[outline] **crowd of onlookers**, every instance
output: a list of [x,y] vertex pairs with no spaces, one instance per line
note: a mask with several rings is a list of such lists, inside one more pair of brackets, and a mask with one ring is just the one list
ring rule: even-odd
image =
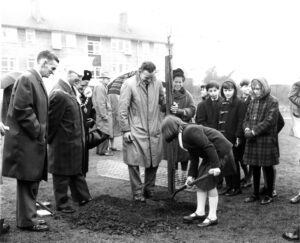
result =
[[[194,184],[197,192],[197,207],[195,212],[183,218],[184,223],[199,222],[198,227],[205,227],[218,224],[217,209],[219,195],[231,197],[241,194],[243,189],[253,186],[253,193],[244,199],[245,204],[259,201],[261,205],[271,204],[277,195],[275,187],[276,177],[276,167],[279,163],[279,151],[278,134],[284,125],[284,120],[279,110],[278,100],[272,96],[270,87],[266,79],[242,80],[238,85],[231,79],[227,79],[221,84],[212,80],[201,87],[201,102],[196,105],[190,92],[184,88],[185,74],[181,68],[173,70],[172,95],[173,102],[169,108],[166,107],[166,95],[162,84],[155,76],[156,66],[151,62],[144,62],[134,76],[124,81],[120,89],[120,95],[109,94],[108,87],[111,78],[106,73],[92,90],[88,85],[93,73],[71,65],[62,65],[58,81],[48,96],[42,78],[48,78],[60,66],[58,56],[48,51],[43,51],[38,54],[35,68],[25,72],[14,82],[7,111],[2,117],[1,132],[4,136],[3,165],[2,175],[17,179],[17,228],[34,231],[45,231],[50,229],[45,221],[36,217],[36,199],[40,180],[47,180],[47,172],[52,173],[54,195],[57,210],[63,213],[71,213],[75,211],[68,195],[69,188],[74,202],[81,206],[92,200],[85,178],[88,171],[89,149],[97,146],[96,154],[110,156],[117,150],[113,138],[123,135],[123,160],[128,166],[133,199],[136,203],[145,203],[147,198],[154,198],[156,173],[160,162],[163,158],[170,159],[171,150],[174,168],[186,181],[186,185]],[[294,108],[293,113],[297,118],[300,108],[299,82],[294,84],[289,96]],[[285,238],[299,237],[299,231],[284,234]],[[145,167],[145,179],[142,183],[139,167]],[[291,203],[300,203],[300,193],[291,199]],[[209,214],[205,214],[205,205],[207,198],[209,203]],[[260,188],[261,170],[263,173],[264,187]],[[1,231],[8,230],[8,226],[2,223]],[[172,114],[165,117],[165,113]]]

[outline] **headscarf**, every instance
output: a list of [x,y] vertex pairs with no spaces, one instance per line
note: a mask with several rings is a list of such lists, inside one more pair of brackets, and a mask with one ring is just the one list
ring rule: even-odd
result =
[[175,137],[176,138],[179,132],[182,131],[183,127],[186,123],[181,120],[181,119],[177,117],[172,115],[167,115],[162,122],[161,128],[163,137],[168,143],[172,141]]

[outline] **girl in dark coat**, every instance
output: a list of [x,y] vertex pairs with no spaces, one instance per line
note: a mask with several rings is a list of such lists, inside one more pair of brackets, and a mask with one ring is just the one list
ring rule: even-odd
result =
[[[203,222],[197,225],[200,227],[206,227],[212,225],[216,225],[218,221],[216,213],[218,202],[218,194],[216,186],[218,182],[218,176],[221,172],[220,168],[223,161],[226,161],[224,170],[230,168],[226,165],[234,165],[232,151],[232,144],[217,130],[200,125],[192,124],[187,124],[177,117],[173,116],[167,116],[162,123],[162,132],[164,139],[168,142],[170,142],[178,137],[178,142],[182,149],[186,150],[189,152],[191,160],[191,165],[188,172],[188,177],[186,181],[187,185],[193,181],[196,178],[208,173],[210,176],[196,184],[198,188],[197,195],[197,210],[192,214],[183,218],[185,223],[191,223],[196,220]],[[205,206],[207,195],[209,202],[209,213],[207,217],[205,215]],[[198,169],[199,157],[204,159]]]
[[237,97],[237,88],[233,80],[227,80],[222,84],[221,89],[221,95],[223,100],[220,106],[218,124],[218,129],[233,145],[233,151],[235,162],[237,169],[237,173],[234,175],[225,177],[227,186],[227,189],[222,193],[228,196],[233,196],[241,193],[240,180],[240,165],[242,158],[241,153],[239,153],[239,148],[241,145],[243,137],[243,131],[242,127],[243,121],[245,115],[246,109],[245,105],[242,100]]
[[273,200],[272,196],[273,188],[274,173],[273,166],[279,164],[279,156],[277,128],[279,109],[277,99],[269,94],[271,91],[267,82],[264,78],[260,79],[253,79],[251,82],[251,87],[253,91],[254,98],[249,105],[245,117],[243,125],[246,141],[244,156],[243,158],[245,163],[253,167],[253,174],[254,190],[253,195],[245,199],[246,203],[259,200],[259,192],[261,168],[265,170],[267,185],[267,194],[260,204],[267,204],[272,202]]
[[[185,78],[183,70],[179,69],[174,70],[173,73],[173,85],[174,103],[171,107],[171,113],[178,117],[183,121],[189,123],[190,123],[195,114],[196,106],[195,108],[194,102],[192,96],[183,86],[183,84],[185,80]],[[175,168],[178,169],[178,165],[177,162],[181,162],[181,167],[182,171],[186,171],[187,169],[188,162],[189,158],[189,153],[184,150],[183,151],[180,147],[178,143],[175,149],[175,153],[177,153],[175,164]]]

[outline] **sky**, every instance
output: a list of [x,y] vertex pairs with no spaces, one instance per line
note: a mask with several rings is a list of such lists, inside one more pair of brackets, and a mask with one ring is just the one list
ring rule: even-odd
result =
[[[62,20],[68,16],[77,15],[84,18],[85,14],[93,15],[97,18],[101,18],[105,22],[117,22],[119,13],[127,11],[129,19],[129,25],[155,26],[158,31],[165,33],[166,39],[171,33],[171,41],[173,45],[173,68],[182,67],[186,72],[187,76],[193,78],[195,83],[200,83],[208,69],[215,66],[218,74],[225,75],[233,71],[233,78],[238,82],[243,78],[265,77],[271,83],[291,84],[300,79],[299,59],[300,55],[300,16],[299,12],[300,2],[296,0],[253,0],[249,1],[239,0],[180,0],[153,0],[149,1],[127,0],[72,0],[53,0],[49,1],[41,0],[42,13],[46,12],[61,15]],[[25,0],[5,0],[9,1],[18,1],[20,9]]]

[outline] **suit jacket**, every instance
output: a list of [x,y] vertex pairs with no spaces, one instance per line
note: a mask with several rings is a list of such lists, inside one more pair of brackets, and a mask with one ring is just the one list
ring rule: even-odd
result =
[[48,97],[41,76],[33,69],[26,72],[18,78],[14,85],[7,114],[6,125],[10,127],[10,131],[7,131],[4,139],[3,168],[2,172],[3,176],[12,177],[19,180],[34,181],[47,180],[47,142],[46,144],[47,134],[48,106]]
[[219,107],[223,99],[219,96],[217,101],[216,103],[218,104],[213,104],[213,102],[210,97],[204,101],[200,102],[197,107],[196,116],[195,120],[197,124],[201,124],[201,125],[217,129],[218,123]]
[[49,172],[58,175],[66,175],[68,176],[82,173],[82,162],[84,158],[84,141],[85,137],[81,110],[80,106],[72,89],[66,82],[60,80],[54,87],[49,96],[49,137],[48,141],[49,145]]

